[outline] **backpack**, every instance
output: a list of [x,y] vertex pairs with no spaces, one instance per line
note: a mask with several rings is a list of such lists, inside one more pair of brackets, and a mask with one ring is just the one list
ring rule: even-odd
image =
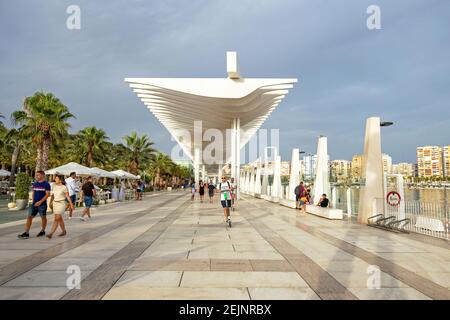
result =
[[294,194],[295,192],[295,195],[299,196],[300,195],[299,192],[300,194],[300,189],[298,185],[295,189]]

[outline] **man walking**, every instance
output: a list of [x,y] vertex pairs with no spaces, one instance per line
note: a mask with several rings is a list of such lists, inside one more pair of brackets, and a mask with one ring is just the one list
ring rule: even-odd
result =
[[220,192],[221,200],[221,204],[224,210],[224,221],[231,227],[230,209],[232,204],[231,196],[231,192],[232,188],[230,183],[226,178],[225,176],[222,176],[222,180],[218,187],[218,188]]
[[[66,184],[72,204],[75,205],[76,199],[76,194],[80,191],[79,188],[77,180],[76,173],[75,172],[71,172],[69,177],[65,180]],[[72,219],[73,211],[73,206],[69,206],[69,220]]]
[[29,233],[32,223],[34,217],[39,213],[41,220],[41,231],[37,235],[37,237],[45,236],[45,231],[47,223],[46,213],[47,211],[47,199],[50,195],[51,186],[45,179],[45,173],[42,171],[37,171],[35,177],[36,181],[32,185],[33,192],[32,199],[32,204],[29,210],[28,215],[25,226],[25,232],[17,236],[21,239],[29,239]]

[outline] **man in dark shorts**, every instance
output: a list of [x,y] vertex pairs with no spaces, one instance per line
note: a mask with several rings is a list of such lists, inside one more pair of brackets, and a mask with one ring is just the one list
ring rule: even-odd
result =
[[213,199],[215,190],[216,188],[211,179],[210,182],[208,184],[208,193],[210,201],[210,203],[213,203]]
[[222,176],[222,180],[218,187],[218,188],[220,192],[221,200],[221,204],[224,210],[224,219],[227,224],[231,225],[230,213],[230,209],[232,205],[231,191],[232,191],[231,185],[229,181],[227,180],[225,176]]
[[37,171],[35,176],[36,180],[32,185],[33,192],[32,199],[32,204],[29,210],[28,215],[25,226],[25,232],[17,236],[21,239],[29,239],[29,233],[32,223],[34,217],[39,213],[41,220],[41,231],[37,235],[37,237],[45,236],[45,231],[47,223],[46,213],[47,209],[47,199],[50,195],[51,186],[45,179],[45,173],[42,171]]
[[[94,185],[92,182],[92,177],[89,176],[86,180],[82,187],[82,191],[84,202],[85,208],[82,215],[80,219],[83,221],[88,221],[86,220],[91,219],[90,210],[91,207],[93,203],[93,199],[96,194],[96,190]],[[87,215],[87,218],[84,217]]]

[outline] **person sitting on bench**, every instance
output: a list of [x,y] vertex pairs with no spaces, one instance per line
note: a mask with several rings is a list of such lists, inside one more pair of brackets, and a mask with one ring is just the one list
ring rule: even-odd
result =
[[326,194],[323,194],[318,204],[318,206],[322,207],[323,208],[328,208],[329,206],[329,201]]

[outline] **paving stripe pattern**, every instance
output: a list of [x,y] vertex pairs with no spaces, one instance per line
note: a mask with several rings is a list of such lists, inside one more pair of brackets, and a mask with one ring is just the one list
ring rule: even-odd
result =
[[[81,235],[54,246],[37,252],[6,265],[0,268],[0,285],[2,285],[26,272],[55,257],[84,244],[100,236],[129,223],[147,214],[152,210],[170,203],[174,200],[170,198],[164,201],[155,203],[143,210],[125,217],[92,231],[87,232]],[[28,241],[26,240],[17,240],[20,241]]]
[[[296,220],[296,227],[356,257],[361,259],[370,264],[378,266],[382,272],[386,273],[433,299],[440,300],[450,300],[450,291],[446,288],[417,274],[390,261],[365,250],[358,247],[350,243],[337,238],[321,231],[314,227],[309,226]],[[261,210],[289,222],[285,217],[281,217],[265,206],[259,205],[257,200],[249,200],[249,197],[244,200]]]
[[172,211],[165,217],[151,227],[145,232],[139,236],[111,257],[82,281],[80,289],[74,289],[68,292],[61,300],[97,300],[102,298],[114,285],[136,258],[138,258],[152,243],[158,239],[161,235],[181,214],[184,211],[189,200],[185,200],[176,209]]

